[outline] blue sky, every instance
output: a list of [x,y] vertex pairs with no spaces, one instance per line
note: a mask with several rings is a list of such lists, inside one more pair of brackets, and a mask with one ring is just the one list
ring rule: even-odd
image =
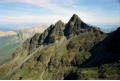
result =
[[33,24],[33,25],[46,24],[53,24],[59,20],[61,20],[66,23],[75,12],[84,22],[94,25],[120,25],[120,0],[0,0],[0,27],[10,27],[27,26],[27,25],[29,26]]

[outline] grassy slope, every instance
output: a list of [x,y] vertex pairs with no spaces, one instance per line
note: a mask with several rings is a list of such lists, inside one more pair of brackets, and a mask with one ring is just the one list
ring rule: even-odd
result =
[[5,60],[10,58],[12,54],[16,49],[19,45],[20,43],[18,41],[18,37],[16,36],[10,36],[8,37],[4,37],[0,38],[0,63]]
[[[96,35],[99,35],[99,32],[95,34],[94,35],[91,31],[90,33],[86,33],[79,35],[81,36],[74,37],[69,40],[64,39],[54,44],[52,44],[48,46],[44,49],[42,51],[38,51],[35,55],[25,62],[24,63],[20,68],[16,70],[14,74],[10,74],[12,75],[7,78],[8,79],[97,79],[98,77],[98,70],[97,68],[85,69],[79,68],[79,65],[83,63],[84,61],[90,57],[89,51],[94,45],[94,43],[96,43],[103,39],[104,37],[104,35],[101,35],[96,37]],[[17,59],[16,63],[11,63],[13,64],[17,64],[19,65],[21,61],[17,62],[19,60]],[[15,68],[16,66],[16,65],[12,67],[10,65],[9,71],[11,71],[10,67],[11,68]],[[21,56],[18,56],[20,60],[23,56],[23,54],[21,58]],[[5,70],[7,69],[2,68]],[[71,76],[72,74],[73,76],[73,77]],[[86,53],[85,51],[86,49]],[[70,77],[72,78],[69,78]]]

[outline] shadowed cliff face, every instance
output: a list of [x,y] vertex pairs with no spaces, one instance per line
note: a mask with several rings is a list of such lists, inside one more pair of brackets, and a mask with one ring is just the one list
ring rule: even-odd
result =
[[113,34],[109,45],[108,46],[110,51],[114,53],[119,53],[120,55],[120,27],[117,29],[118,30],[112,33]]
[[114,62],[120,60],[120,41],[119,43],[120,39],[120,38],[119,34],[120,36],[119,27],[117,30],[111,33],[109,33],[107,37],[103,40],[95,44],[90,51],[91,52],[91,56],[88,60],[87,59],[85,63],[83,63],[84,68],[85,67],[88,67],[99,66],[103,64],[108,63]]
[[[114,44],[114,41],[119,43],[118,31],[119,29],[111,34],[108,35],[103,32],[98,28],[90,26],[85,23],[75,14],[71,17],[71,18],[67,24],[65,24],[61,21],[59,21],[54,25],[52,25],[41,34],[35,34],[32,38],[25,41],[16,51],[13,55],[13,57],[11,61],[0,67],[0,71],[2,74],[0,73],[0,78],[3,79],[60,79],[58,80],[65,79],[99,79],[99,72],[98,66],[92,67],[97,64],[101,64],[101,61],[105,61],[102,59],[105,59],[109,52],[110,53],[115,52],[119,53],[119,49],[115,49],[114,48],[112,52],[107,51],[110,50],[118,45],[119,47],[119,44]],[[91,65],[91,68],[87,67]]]
[[104,53],[103,52],[104,58],[102,61],[103,64],[99,67],[99,77],[103,79],[107,78],[108,79],[118,79],[119,81],[120,77],[119,78],[120,74],[120,26],[117,30],[111,33],[110,34],[108,37],[108,39],[105,39],[106,43],[106,45],[105,43],[106,49]]

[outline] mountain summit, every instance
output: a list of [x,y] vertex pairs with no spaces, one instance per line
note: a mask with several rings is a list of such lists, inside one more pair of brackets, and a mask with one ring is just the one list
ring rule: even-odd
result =
[[75,14],[74,14],[66,25],[65,31],[65,35],[68,36],[72,34],[80,34],[82,32],[82,28],[84,31],[84,28],[89,28],[90,26],[85,23]]
[[[118,60],[114,60],[116,57],[119,57],[119,51],[117,50],[110,51],[109,48],[115,47],[111,44],[112,40],[118,42],[117,34],[112,33],[108,34],[107,34],[103,32],[98,28],[90,26],[85,23],[75,14],[71,17],[71,18],[67,24],[65,24],[60,20],[54,25],[52,25],[48,28],[41,34],[36,34],[31,38],[25,41],[16,51],[13,55],[12,59],[7,63],[1,66],[0,69],[0,78],[3,79],[17,79],[22,80],[20,79],[43,80],[41,79],[48,80],[62,80],[66,80],[71,79],[69,80],[82,79],[110,79],[113,77],[116,79],[120,78],[119,77],[119,62],[119,58],[116,59]],[[112,71],[109,71],[105,68],[108,68]],[[114,72],[115,76],[111,76]],[[113,66],[112,62],[113,63],[115,64]],[[115,38],[112,37],[114,36]]]
[[79,15],[74,14],[71,18],[68,23],[72,23],[75,24],[75,22],[82,22],[82,20],[77,16]]

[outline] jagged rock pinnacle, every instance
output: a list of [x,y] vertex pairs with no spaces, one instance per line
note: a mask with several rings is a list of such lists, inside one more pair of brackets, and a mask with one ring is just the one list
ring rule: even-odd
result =
[[64,24],[60,19],[55,25],[55,26],[59,26],[64,25]]
[[73,15],[70,20],[69,23],[71,22],[75,23],[76,22],[81,22],[82,21],[79,17],[78,15],[74,14]]
[[68,36],[72,34],[76,34],[80,33],[82,27],[83,28],[87,27],[87,25],[80,19],[78,15],[74,14],[73,15],[67,24],[65,30],[65,35]]
[[75,18],[79,18],[78,15],[74,14],[73,15],[72,17]]

